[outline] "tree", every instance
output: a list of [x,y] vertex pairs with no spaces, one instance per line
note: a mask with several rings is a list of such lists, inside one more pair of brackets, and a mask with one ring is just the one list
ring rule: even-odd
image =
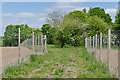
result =
[[95,16],[91,16],[86,13],[82,11],[74,10],[74,11],[69,13],[69,14],[64,16],[63,21],[60,26],[57,30],[54,37],[54,41],[56,45],[60,45],[62,47],[66,45],[77,46],[84,46],[85,37],[94,36],[96,34],[100,34],[101,32],[104,33],[106,32],[108,28],[112,28],[105,22],[104,23],[104,19],[99,18],[101,17]]
[[56,45],[60,45],[62,47],[65,45],[77,46],[84,45],[84,36],[83,36],[85,31],[84,27],[85,28],[84,24],[85,26],[85,22],[87,18],[87,14],[81,11],[75,10],[74,11],[69,13],[69,14],[64,16],[63,21],[60,26],[57,30],[54,37],[54,41]]
[[120,10],[119,10],[116,15],[115,18],[115,24],[117,24],[115,30],[120,30]]
[[59,11],[54,11],[48,14],[47,22],[52,26],[56,28],[58,28],[62,21],[63,16],[66,14],[65,12],[61,11],[57,10]]
[[42,31],[38,28],[36,28],[35,30],[34,28],[34,34],[36,38],[38,35],[42,35]]
[[111,23],[112,20],[110,15],[105,13],[104,9],[103,9],[99,7],[94,7],[96,8],[90,8],[88,13],[89,13],[90,16],[98,15],[97,16],[104,19],[106,21],[104,22]]
[[53,44],[53,36],[56,31],[56,28],[50,26],[52,25],[49,24],[45,24],[41,27],[43,35],[47,35],[47,43],[49,44]]
[[43,24],[43,26],[41,27],[43,35],[47,35],[48,32],[50,27],[52,26],[49,24]]
[[110,25],[108,26],[109,25],[105,22],[104,21],[104,20],[96,16],[92,16],[87,19],[87,24],[86,31],[88,35],[87,34],[88,38],[90,36],[95,36],[95,34],[100,34],[102,32],[103,33],[107,32],[108,29],[112,27]]
[[85,7],[82,11],[86,13],[86,9]]
[[50,27],[49,29],[48,38],[47,36],[48,41],[47,39],[48,44],[53,44],[54,42],[54,41],[53,37],[56,31],[56,28],[52,27]]
[[21,33],[20,31],[21,35],[20,34],[21,38],[20,36],[21,42],[22,42],[27,39],[30,38],[32,38],[32,28],[30,28],[26,23],[25,25],[23,24],[19,25],[8,25],[6,28],[6,32],[5,30],[3,40],[4,46],[18,46],[18,38],[19,40],[18,35],[19,35],[18,32],[18,28],[20,28],[20,29]]

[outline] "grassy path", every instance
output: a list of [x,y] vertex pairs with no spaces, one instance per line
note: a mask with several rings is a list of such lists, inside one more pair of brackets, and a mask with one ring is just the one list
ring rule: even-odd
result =
[[107,69],[108,68],[102,67],[105,66],[101,63],[99,63],[93,58],[88,55],[85,48],[74,47],[68,48],[57,48],[53,45],[49,45],[48,48],[48,53],[44,55],[38,56],[33,56],[35,57],[35,61],[30,62],[30,61],[23,63],[19,66],[12,66],[7,68],[6,70],[6,74],[3,75],[3,77],[12,77],[30,78],[62,78],[107,78],[114,77],[110,75]]

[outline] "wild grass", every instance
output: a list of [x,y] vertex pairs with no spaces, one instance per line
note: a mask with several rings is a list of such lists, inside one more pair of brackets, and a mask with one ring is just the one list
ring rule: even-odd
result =
[[3,78],[8,78],[6,77],[13,78],[46,78],[112,78],[116,76],[110,74],[107,67],[101,62],[98,62],[94,57],[90,57],[85,48],[81,47],[68,47],[70,48],[65,47],[63,48],[57,47],[54,45],[48,45],[47,47],[48,51],[49,52],[44,55],[31,55],[30,60],[26,62],[21,64],[18,66],[10,66],[6,69],[6,73],[3,76]]

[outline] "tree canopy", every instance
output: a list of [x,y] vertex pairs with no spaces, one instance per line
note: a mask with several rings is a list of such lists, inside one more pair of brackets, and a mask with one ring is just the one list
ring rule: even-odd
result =
[[101,18],[103,18],[105,22],[110,23],[111,23],[112,20],[110,15],[105,13],[104,9],[103,9],[99,7],[94,7],[96,8],[90,8],[88,13],[89,13],[90,16],[92,16],[96,15]]

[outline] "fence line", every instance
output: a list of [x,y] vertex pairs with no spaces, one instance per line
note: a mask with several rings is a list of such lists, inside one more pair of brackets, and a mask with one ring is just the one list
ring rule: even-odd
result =
[[[101,32],[100,35],[97,35],[96,33],[95,38],[93,35],[91,38],[91,36],[87,38],[85,38],[85,48],[87,48],[88,53],[92,56],[93,56],[98,60],[100,60],[108,66],[109,68],[110,73],[114,73],[116,76],[117,78],[118,76],[118,52],[119,42],[120,40],[118,32],[120,32],[120,31],[111,31],[109,28],[108,33],[102,34]],[[94,48],[94,43],[95,45],[95,51]],[[92,46],[91,44],[92,42]]]
[[[18,38],[17,39],[13,39],[12,37],[11,42],[13,43],[9,43],[5,44],[4,48],[2,45],[2,43],[0,43],[1,47],[0,45],[0,51],[2,51],[1,53],[2,57],[0,61],[0,64],[3,64],[1,65],[0,66],[0,74],[1,74],[3,73],[5,68],[9,65],[12,65],[21,63],[23,61],[27,60],[27,59],[31,54],[35,54],[42,55],[46,53],[47,51],[47,41],[46,43],[47,39],[45,34],[43,38],[43,35],[36,35],[34,31],[33,32],[32,34],[31,32],[32,36],[31,34],[29,38],[26,32],[26,35],[22,35],[20,31],[21,31],[19,27],[18,29],[18,33],[17,31],[18,34],[14,35]],[[25,39],[24,41],[21,39]],[[2,70],[1,72],[1,68],[2,66]]]

